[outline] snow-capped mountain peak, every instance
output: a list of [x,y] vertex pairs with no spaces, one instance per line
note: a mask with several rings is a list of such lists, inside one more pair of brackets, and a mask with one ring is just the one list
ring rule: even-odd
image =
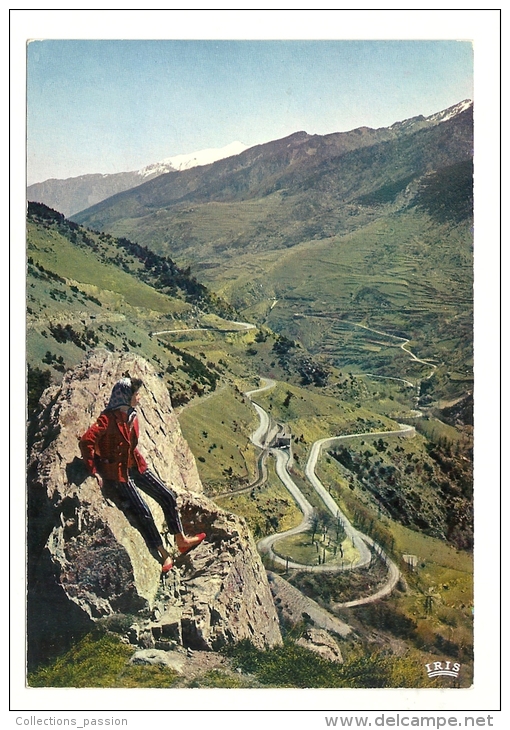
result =
[[473,102],[469,99],[458,103],[446,109],[426,117],[421,115],[402,121],[397,122],[389,128],[393,130],[405,130],[409,132],[417,131],[425,126],[437,125],[449,120],[465,111],[472,106]]
[[437,113],[427,118],[428,121],[440,123],[448,120],[454,117],[468,109],[472,104],[472,100],[465,100],[447,109]]
[[151,164],[138,171],[138,174],[143,178],[152,177],[172,171],[182,171],[193,167],[210,164],[218,160],[237,155],[245,150],[249,147],[240,142],[236,141],[222,148],[212,148],[186,154],[182,154],[167,158],[160,162]]

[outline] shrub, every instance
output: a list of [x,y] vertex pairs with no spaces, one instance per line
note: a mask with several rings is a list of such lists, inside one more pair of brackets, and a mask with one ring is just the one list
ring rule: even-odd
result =
[[44,391],[51,383],[51,372],[48,370],[42,370],[37,367],[32,367],[28,364],[28,377],[27,381],[28,397],[28,408],[29,414],[33,412],[38,404],[41,396]]
[[423,669],[407,657],[395,657],[382,651],[372,651],[360,648],[352,650],[351,657],[341,664],[328,661],[309,650],[296,644],[287,637],[282,646],[262,651],[258,650],[246,640],[233,647],[227,647],[224,651],[242,671],[254,675],[260,684],[273,687],[324,688],[377,688],[401,686],[424,686]]

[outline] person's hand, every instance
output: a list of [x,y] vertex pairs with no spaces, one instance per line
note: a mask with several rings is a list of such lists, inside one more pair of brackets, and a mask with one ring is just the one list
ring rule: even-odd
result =
[[103,486],[103,481],[101,476],[97,473],[95,473],[94,476],[100,488]]

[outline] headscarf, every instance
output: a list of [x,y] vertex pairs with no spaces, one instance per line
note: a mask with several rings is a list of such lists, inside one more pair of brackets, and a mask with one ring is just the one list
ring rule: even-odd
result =
[[116,409],[122,406],[130,406],[133,395],[132,384],[130,378],[122,378],[114,384],[108,404],[105,409],[105,411]]

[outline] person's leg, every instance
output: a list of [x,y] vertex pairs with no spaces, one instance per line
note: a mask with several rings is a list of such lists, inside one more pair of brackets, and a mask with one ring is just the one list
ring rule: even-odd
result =
[[181,520],[177,506],[176,494],[169,488],[148,468],[145,472],[141,473],[135,470],[130,470],[130,478],[138,488],[142,490],[160,504],[163,510],[169,533],[175,535],[184,532]]
[[133,479],[128,478],[128,483],[117,482],[116,485],[118,491],[125,502],[127,507],[134,515],[137,520],[144,538],[149,548],[156,549],[162,558],[162,562],[163,570],[170,570],[173,565],[173,562],[169,554],[163,546],[162,542],[162,538],[156,526],[151,512],[148,506],[140,494]]
[[195,536],[189,537],[185,535],[177,505],[176,494],[166,485],[148,468],[143,474],[132,469],[130,475],[137,487],[143,490],[160,504],[163,510],[170,534],[174,535],[176,544],[180,552],[183,553],[199,544],[205,537],[204,533]]

